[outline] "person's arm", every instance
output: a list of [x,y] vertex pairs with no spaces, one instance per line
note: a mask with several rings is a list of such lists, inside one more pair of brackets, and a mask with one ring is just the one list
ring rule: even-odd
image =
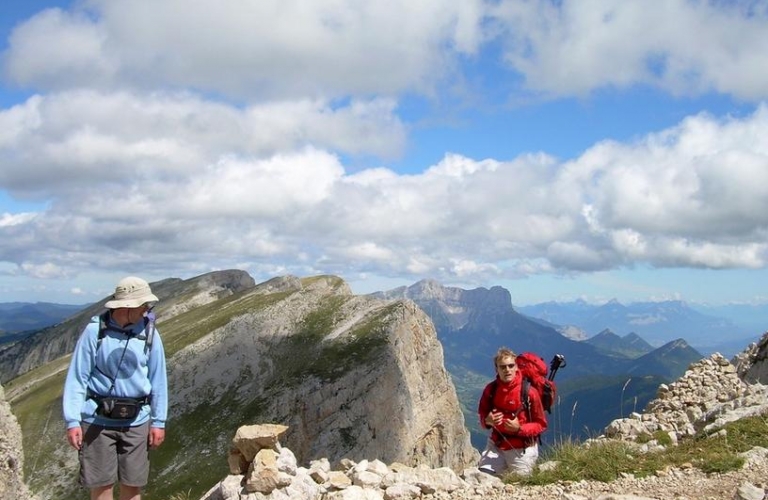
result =
[[166,362],[164,348],[159,332],[156,332],[152,345],[152,351],[149,357],[148,371],[148,375],[151,386],[151,423],[152,427],[161,428],[165,427],[167,416],[167,394],[168,392]]
[[491,388],[493,382],[485,387],[478,404],[478,414],[480,423],[483,428],[488,429],[492,427],[486,420],[489,415],[493,410],[493,401],[491,401]]
[[162,442],[167,418],[168,404],[167,395],[168,397],[167,371],[164,347],[159,332],[156,331],[152,344],[152,350],[149,356],[148,371],[148,375],[151,386],[151,397],[150,410],[151,428],[150,445],[158,446]]
[[63,417],[67,428],[67,439],[70,445],[79,450],[82,444],[81,415],[83,405],[86,399],[87,387],[88,382],[95,365],[96,341],[98,334],[98,323],[86,326],[78,341],[72,356],[65,381],[62,402]]

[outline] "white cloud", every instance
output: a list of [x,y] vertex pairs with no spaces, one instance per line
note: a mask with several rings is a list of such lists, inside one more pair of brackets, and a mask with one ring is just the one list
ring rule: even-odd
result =
[[90,91],[72,91],[30,98],[27,102],[0,113],[0,154],[11,167],[0,170],[0,182],[6,189],[47,193],[76,189],[73,184],[88,188],[86,183],[111,181],[116,188],[139,179],[171,180],[192,177],[227,157],[268,158],[276,153],[293,151],[308,146],[332,149],[349,155],[370,154],[396,157],[405,146],[405,127],[394,114],[394,103],[386,99],[350,102],[348,106],[331,107],[330,102],[309,100],[249,106],[242,108],[210,102],[190,94],[159,94],[141,95],[123,92],[109,94]]
[[[528,273],[593,271],[638,263],[661,267],[758,268],[768,263],[768,147],[760,138],[768,136],[768,108],[761,107],[749,117],[718,119],[704,114],[688,118],[679,125],[628,143],[602,142],[565,164],[545,155],[523,155],[511,161],[477,160],[453,154],[420,174],[402,175],[382,167],[348,174],[338,156],[324,149],[309,147],[263,154],[224,155],[223,138],[196,144],[195,160],[180,170],[183,147],[150,153],[156,167],[112,172],[83,183],[65,183],[41,170],[47,147],[20,155],[13,173],[3,172],[4,180],[35,187],[53,197],[49,209],[37,214],[5,214],[0,225],[0,260],[17,264],[22,272],[41,277],[91,268],[112,270],[132,266],[162,270],[165,275],[250,264],[253,269],[280,269],[298,274],[311,272],[360,273],[470,281],[490,276],[519,276]],[[88,171],[92,155],[117,159],[137,133],[94,129],[94,135],[112,136],[113,141],[86,145],[97,153],[70,156],[67,169]],[[48,138],[55,126],[62,115],[40,112],[34,134]],[[191,126],[181,127],[179,141],[193,146]],[[5,154],[17,152],[6,143]]]
[[0,215],[0,227],[4,227],[15,226],[24,224],[28,223],[35,218],[36,214],[32,213],[20,213],[16,214],[4,213]]
[[557,95],[583,95],[605,86],[627,87],[637,84],[651,84],[673,93],[686,95],[715,91],[734,95],[742,99],[757,100],[765,98],[768,86],[768,11],[764,2],[720,2],[673,0],[650,4],[644,0],[565,0],[556,3],[549,0],[516,1],[504,0],[496,5],[491,16],[497,20],[508,64],[523,74],[529,90]]
[[28,263],[24,262],[20,266],[24,273],[32,277],[45,279],[60,278],[67,276],[69,274],[67,270],[56,264],[48,262],[39,264]]
[[113,80],[118,69],[119,62],[105,53],[106,32],[81,13],[71,13],[56,8],[44,10],[15,29],[9,40],[9,49],[5,55],[5,73],[18,84],[37,86],[50,89],[66,88],[88,82],[89,86],[100,86]]
[[384,166],[347,168],[349,158],[375,157],[379,163],[399,158],[406,149],[410,125],[398,115],[399,98],[414,91],[441,98],[441,83],[464,84],[459,71],[489,42],[503,42],[507,62],[524,77],[530,91],[554,95],[582,95],[607,86],[653,85],[675,93],[718,91],[746,99],[765,98],[768,83],[768,34],[765,8],[744,15],[740,3],[667,1],[649,8],[647,1],[515,1],[333,2],[203,0],[192,7],[182,0],[87,0],[71,10],[48,9],[16,27],[4,58],[4,71],[11,80],[44,92],[0,113],[0,188],[18,198],[50,201],[42,212],[0,215],[0,265],[13,264],[15,272],[51,279],[89,270],[144,269],[166,277],[246,265],[252,272],[271,274],[326,272],[471,281],[489,276],[516,277],[537,273],[593,271],[627,265],[758,268],[768,264],[768,106],[743,119],[694,115],[674,127],[627,142],[601,141],[566,163],[544,153],[523,154],[511,160],[447,153],[436,164],[406,176]]
[[245,2],[234,0],[200,0],[191,5],[183,0],[91,0],[85,3],[87,10],[46,10],[19,26],[11,39],[7,68],[10,77],[19,83],[51,89],[73,86],[95,87],[130,85],[139,88],[178,86],[242,97],[307,95],[319,97],[397,93],[408,89],[429,92],[437,80],[452,71],[456,54],[475,52],[481,40],[480,28],[481,0],[467,0],[460,2],[398,0],[384,3],[343,0],[316,3],[291,0]]

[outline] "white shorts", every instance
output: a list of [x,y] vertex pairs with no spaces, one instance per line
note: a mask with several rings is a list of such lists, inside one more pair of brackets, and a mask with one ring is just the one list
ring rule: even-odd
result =
[[501,450],[489,439],[487,443],[486,448],[482,453],[477,467],[482,471],[498,475],[507,472],[515,473],[521,476],[527,476],[531,474],[539,456],[538,444],[536,443],[526,448],[519,449]]

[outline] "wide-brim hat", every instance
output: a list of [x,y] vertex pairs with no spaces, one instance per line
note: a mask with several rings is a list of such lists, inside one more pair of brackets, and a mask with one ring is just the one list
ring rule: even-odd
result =
[[105,303],[105,307],[109,309],[128,308],[136,308],[146,303],[152,303],[160,301],[152,292],[148,283],[143,279],[136,277],[128,277],[123,279],[117,284],[114,294],[110,300]]

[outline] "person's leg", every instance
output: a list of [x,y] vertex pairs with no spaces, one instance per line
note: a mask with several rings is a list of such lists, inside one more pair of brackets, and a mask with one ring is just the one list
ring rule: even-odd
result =
[[142,425],[121,429],[121,438],[117,448],[118,471],[120,487],[120,500],[139,500],[141,488],[147,484],[149,473],[149,449],[148,445],[149,435],[149,422]]
[[485,450],[481,454],[478,464],[478,469],[483,472],[498,475],[502,473],[506,467],[506,461],[503,454],[489,437]]
[[538,445],[534,444],[534,445],[521,449],[514,449],[503,452],[509,471],[521,476],[527,476],[532,473],[539,455],[538,449]]
[[120,500],[141,500],[141,488],[134,486],[129,486],[122,484],[120,486]]
[[90,489],[90,496],[91,500],[113,500],[112,492],[113,488],[113,485],[109,485],[107,486],[98,487]]
[[118,478],[117,473],[117,464],[116,441],[114,436],[110,429],[95,425],[83,424],[83,444],[79,452],[80,472],[80,484],[91,491],[91,499],[98,500],[112,500],[112,488]]

